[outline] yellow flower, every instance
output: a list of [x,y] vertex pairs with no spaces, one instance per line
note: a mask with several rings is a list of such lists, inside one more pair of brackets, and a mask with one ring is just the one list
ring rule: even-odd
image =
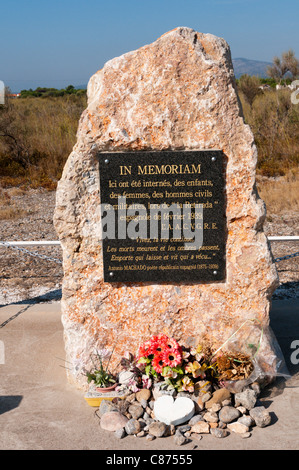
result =
[[181,390],[186,391],[193,393],[194,391],[194,384],[192,380],[189,377],[185,376],[184,376],[182,380],[182,383]]
[[191,373],[194,378],[197,378],[201,376],[204,376],[204,371],[201,365],[197,361],[193,361],[193,363],[189,362],[186,366],[185,368],[185,372],[190,373]]
[[200,361],[204,355],[202,352],[202,346],[200,345],[198,345],[197,348],[195,348],[191,349],[191,354],[195,357],[197,361]]

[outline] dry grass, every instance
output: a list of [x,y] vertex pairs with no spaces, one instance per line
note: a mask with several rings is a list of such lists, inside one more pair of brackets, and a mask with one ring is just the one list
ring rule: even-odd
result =
[[0,173],[2,186],[6,186],[23,184],[35,188],[42,187],[52,190],[56,188],[57,181],[61,176],[64,164],[76,141],[76,135],[79,118],[86,105],[86,95],[72,95],[58,98],[32,98],[12,100],[5,109],[0,109],[0,129],[3,136],[0,140]]
[[291,103],[291,90],[268,90],[254,98],[252,106],[250,106],[241,91],[240,94],[245,120],[249,124],[254,135],[256,144],[258,149],[258,163],[257,170],[260,175],[271,177],[286,175],[293,168],[299,167],[299,106]]
[[[86,96],[69,95],[57,98],[32,98],[12,100],[6,109],[0,107],[0,175],[2,187],[7,188],[17,186],[36,188],[42,187],[51,190],[55,190],[66,160],[76,141],[76,134],[81,113],[86,107]],[[258,149],[258,158],[257,173],[262,176],[271,177],[287,175],[285,179],[263,183],[261,190],[265,200],[269,200],[268,204],[275,212],[283,210],[289,206],[298,207],[298,196],[297,192],[298,174],[294,176],[289,172],[299,166],[299,106],[291,103],[291,90],[269,90],[256,96],[251,105],[240,90],[240,96],[246,121],[252,129]],[[289,188],[285,195],[287,184]]]
[[26,216],[27,212],[19,208],[14,204],[12,206],[6,207],[1,207],[0,210],[0,220],[9,220],[19,218]]
[[18,188],[13,188],[9,191],[5,191],[0,188],[0,220],[7,220],[24,217],[28,213],[17,205],[17,202],[12,200],[11,196],[21,195],[24,192]]
[[260,197],[263,199],[266,204],[268,214],[281,214],[287,212],[299,212],[299,169],[297,168],[288,172],[285,176],[278,178],[272,178],[268,179],[262,178],[257,178],[257,185]]

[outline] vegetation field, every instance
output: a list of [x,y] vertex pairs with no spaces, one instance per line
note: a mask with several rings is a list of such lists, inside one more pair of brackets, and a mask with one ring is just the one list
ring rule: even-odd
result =
[[[86,92],[82,90],[78,91],[69,86],[63,93],[50,89],[39,89],[33,92],[22,92],[20,98],[8,99],[5,106],[0,106],[0,185],[2,189],[2,218],[18,216],[18,209],[8,210],[9,202],[3,195],[5,188],[17,187],[22,190],[28,188],[45,188],[54,191],[67,158],[75,142],[79,118],[86,106]],[[252,129],[258,149],[258,159],[257,172],[260,191],[265,200],[270,203],[276,212],[285,210],[288,205],[298,209],[299,163],[299,105],[292,103],[291,96],[292,90],[286,86],[278,91],[269,78],[268,88],[262,90],[261,85],[267,85],[267,81],[244,75],[237,83],[245,120]],[[275,186],[271,179],[275,176]],[[264,177],[270,177],[266,182]]]

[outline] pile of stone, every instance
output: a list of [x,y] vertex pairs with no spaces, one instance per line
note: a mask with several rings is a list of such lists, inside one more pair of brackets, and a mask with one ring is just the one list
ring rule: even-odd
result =
[[[189,393],[161,390],[158,383],[152,391],[145,389],[130,394],[124,398],[110,401],[102,400],[97,414],[100,419],[101,428],[114,433],[116,438],[122,439],[127,435],[133,435],[137,437],[144,437],[148,440],[169,436],[173,436],[176,445],[182,445],[194,440],[200,440],[204,434],[210,434],[217,438],[224,438],[233,432],[244,438],[250,437],[254,426],[263,427],[268,426],[271,422],[271,416],[258,399],[260,389],[258,383],[253,383],[240,393],[231,393],[227,388],[222,388],[212,391],[210,384],[204,385],[198,396]],[[168,421],[163,422],[155,416],[156,405],[162,395],[171,395],[175,400],[182,396],[191,400],[194,407],[190,417],[190,412],[184,416],[185,411],[182,407],[182,417],[178,420],[177,411],[175,416],[171,417],[171,413]],[[172,424],[177,422],[181,424]]]

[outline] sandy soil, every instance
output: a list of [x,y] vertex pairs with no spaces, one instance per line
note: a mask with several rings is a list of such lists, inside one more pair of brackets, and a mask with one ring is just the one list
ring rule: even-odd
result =
[[[11,248],[0,247],[0,278],[1,282],[0,295],[0,305],[4,305],[31,300],[33,302],[59,300],[61,296],[61,285],[63,274],[62,265],[58,262],[42,259]],[[12,190],[10,196],[12,204],[24,211],[25,215],[21,217],[0,221],[0,241],[25,240],[58,240],[57,235],[53,226],[53,215],[55,204],[55,192],[40,190],[29,190],[23,194],[14,195]],[[299,256],[284,261],[276,262],[280,282],[280,286],[274,294],[274,299],[299,298]],[[282,235],[299,235],[299,220],[298,213],[290,212],[282,215],[268,214],[264,229],[267,236]],[[271,246],[274,259],[299,251],[299,242],[272,242]],[[56,259],[61,262],[62,254],[60,247],[29,247],[30,251]],[[9,193],[10,189],[4,190]]]

